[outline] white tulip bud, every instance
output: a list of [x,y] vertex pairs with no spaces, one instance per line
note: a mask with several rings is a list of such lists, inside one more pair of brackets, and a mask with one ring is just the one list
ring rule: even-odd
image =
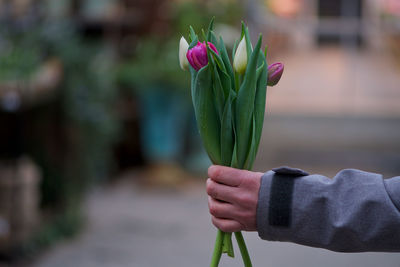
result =
[[180,40],[179,49],[179,58],[180,66],[182,70],[188,70],[189,66],[189,64],[188,60],[186,56],[188,49],[189,46],[187,42],[183,36],[182,36]]
[[244,74],[245,71],[247,66],[247,53],[246,42],[245,37],[243,37],[238,46],[236,50],[234,59],[233,63],[233,67],[236,72],[242,74]]

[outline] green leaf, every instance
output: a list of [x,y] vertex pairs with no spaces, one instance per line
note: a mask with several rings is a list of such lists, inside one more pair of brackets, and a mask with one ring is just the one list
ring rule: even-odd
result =
[[244,36],[245,35],[246,27],[245,23],[242,21],[241,22],[241,35],[239,41],[240,42]]
[[225,66],[223,61],[220,55],[219,55],[207,45],[207,49],[208,53],[211,53],[215,61],[220,69],[224,72],[226,72]]
[[243,82],[241,86],[237,96],[235,118],[236,122],[237,148],[237,157],[239,168],[243,168],[248,155],[251,142],[251,127],[253,115],[256,90],[256,70],[262,39],[261,34],[254,50],[254,51],[251,55],[250,59],[248,63]]
[[235,140],[235,144],[234,145],[232,159],[231,163],[231,167],[235,168],[239,168],[239,167],[237,159],[237,140],[236,136],[235,131],[234,129]]
[[265,60],[267,57],[268,49],[268,45],[265,46],[264,55]]
[[189,70],[191,74],[191,90],[192,102],[194,106],[195,101],[194,98],[195,94],[194,89],[196,88],[195,83],[197,76],[198,72],[189,64]]
[[230,166],[231,164],[234,146],[234,132],[232,110],[233,95],[232,90],[227,101],[226,101],[221,121],[221,164],[225,166]]
[[261,65],[261,66],[258,67],[256,73],[256,80],[258,81],[261,74],[264,69],[264,65],[265,65],[263,61]]
[[238,45],[240,41],[240,39],[238,40],[236,40],[233,46],[232,55],[232,63],[234,61],[236,50]]
[[210,21],[208,29],[209,32],[213,30],[214,28],[214,26],[215,16],[213,16]]
[[218,41],[216,36],[214,32],[213,31],[209,31],[207,37],[207,41],[212,43],[216,46],[218,45]]
[[[233,89],[233,91],[234,91],[234,88],[232,88],[232,84],[230,78],[226,73],[219,69],[218,71],[221,82],[223,88],[224,94],[225,99],[228,99],[229,95]],[[232,92],[235,93],[237,92]]]
[[201,31],[202,32],[203,40],[206,41],[208,40],[204,30],[203,28]]
[[190,26],[190,38],[191,42],[188,49],[190,49],[194,47],[197,43],[198,41],[198,37],[194,30],[192,26]]
[[227,99],[231,88],[231,83],[230,78],[226,72],[226,69],[223,61],[221,57],[213,50],[208,47],[208,52],[213,55],[213,59],[215,62],[217,66],[218,64],[219,70],[215,75],[218,75],[219,77],[224,94],[224,99]]
[[221,57],[225,66],[226,72],[229,75],[231,84],[234,85],[235,82],[234,77],[232,66],[230,62],[226,48],[224,43],[222,37],[220,37],[219,45],[218,49],[221,55]]
[[218,69],[214,67],[213,70],[213,86],[216,104],[216,108],[218,112],[219,117],[217,118],[222,118],[224,109],[225,101],[224,93],[224,89],[222,85],[218,71]]
[[250,37],[249,34],[248,28],[244,26],[244,24],[242,21],[242,29],[245,39],[246,43],[247,57],[248,62],[249,62],[250,56],[251,55],[253,50]]
[[253,165],[256,155],[258,149],[258,145],[256,143],[256,137],[255,120],[253,115],[253,120],[251,126],[252,124],[251,131],[251,142],[249,151],[248,156],[244,164],[243,168],[249,170],[251,170],[253,166]]
[[264,119],[265,109],[266,95],[266,91],[267,83],[266,85],[267,73],[267,64],[262,52],[260,50],[260,53],[258,61],[261,62],[261,66],[258,67],[256,75],[257,79],[257,83],[255,100],[252,126],[251,141],[249,153],[243,168],[246,169],[251,170],[253,166],[257,153],[261,137]]
[[199,70],[195,79],[194,86],[192,89],[192,96],[196,119],[201,138],[202,138],[204,146],[211,160],[215,164],[220,164],[221,160],[220,143],[220,125],[215,105],[212,82],[212,76],[210,72],[209,63],[208,65]]
[[217,45],[217,39],[214,32],[213,31],[214,27],[214,23],[215,17],[212,17],[211,21],[210,21],[207,33],[207,36],[206,41],[209,42],[214,43],[212,44]]
[[[213,73],[213,71],[216,67],[215,64],[216,66],[214,59],[212,55],[213,54],[209,52],[213,50],[209,47],[209,46],[208,42],[205,42],[207,52],[208,64],[209,66],[210,64],[210,72]],[[203,32],[204,34],[204,31]]]
[[258,73],[256,92],[255,101],[254,106],[255,106],[254,110],[255,128],[255,142],[256,148],[255,152],[257,152],[261,137],[264,120],[266,101],[267,79],[268,73],[268,66],[265,58],[261,52],[259,57],[262,61],[262,65],[259,69],[261,68],[259,75]]

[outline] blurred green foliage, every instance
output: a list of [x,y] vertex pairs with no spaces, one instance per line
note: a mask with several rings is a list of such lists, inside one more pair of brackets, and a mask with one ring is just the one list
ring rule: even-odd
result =
[[157,88],[161,87],[169,90],[170,89],[176,90],[185,89],[188,85],[190,80],[190,76],[180,69],[177,59],[177,40],[173,39],[169,39],[165,40],[156,36],[149,36],[151,37],[142,38],[136,48],[135,54],[135,58],[121,63],[118,69],[118,79],[120,84],[127,87],[133,87],[139,90],[147,90],[150,88]]
[[211,17],[215,16],[218,23],[231,24],[239,24],[242,16],[242,9],[238,0],[230,0],[206,1],[170,1],[167,9],[171,11],[169,15],[169,22],[168,33],[150,32],[146,35],[141,37],[134,50],[132,57],[124,59],[120,64],[117,71],[117,79],[119,83],[127,87],[131,87],[137,90],[147,90],[151,88],[170,90],[185,90],[189,95],[190,79],[190,75],[186,72],[180,69],[178,57],[179,41],[182,35],[188,40],[188,26],[191,25],[194,29],[200,31],[202,28],[207,27]]
[[79,232],[84,224],[84,217],[79,206],[71,206],[62,213],[57,215],[53,218],[52,222],[48,224],[44,227],[38,232],[27,242],[20,248],[20,252],[18,254],[26,256],[35,256],[41,249],[48,248],[56,242],[62,237],[72,237]]
[[63,236],[69,236],[76,232],[81,224],[80,202],[89,185],[108,176],[113,163],[113,145],[118,137],[120,122],[115,113],[115,103],[118,92],[116,88],[113,73],[114,56],[112,50],[103,43],[85,38],[72,20],[39,18],[21,28],[20,22],[8,21],[7,27],[0,29],[0,82],[16,81],[20,84],[28,84],[30,78],[47,59],[56,58],[62,63],[63,78],[51,100],[36,104],[28,110],[16,111],[29,113],[29,125],[34,128],[22,133],[24,148],[23,153],[29,154],[40,167],[42,175],[41,190],[41,203],[47,215],[43,229],[26,248],[28,252],[52,242]]
[[73,174],[80,176],[85,180],[102,179],[108,174],[108,168],[112,162],[111,152],[112,146],[116,139],[119,126],[119,119],[114,112],[117,90],[112,70],[114,62],[112,50],[100,42],[86,40],[79,36],[71,24],[57,25],[53,23],[52,29],[47,32],[51,45],[49,53],[61,59],[64,65],[65,77],[62,87],[63,96],[62,97],[66,118],[72,127],[79,131],[78,137],[75,141],[74,162],[78,163],[79,174]]
[[42,184],[42,201],[43,205],[74,202],[78,201],[89,184],[95,180],[104,178],[108,173],[108,169],[112,163],[112,146],[116,139],[119,126],[119,121],[114,112],[114,104],[117,93],[114,83],[112,68],[112,53],[100,43],[92,42],[81,37],[73,23],[69,21],[46,21],[36,25],[37,38],[31,41],[30,46],[40,48],[42,57],[57,57],[63,64],[64,78],[59,88],[58,101],[61,105],[60,119],[64,122],[63,131],[65,131],[68,145],[66,151],[62,151],[63,155],[59,155],[62,162],[58,165],[53,164],[54,160],[37,145],[33,145],[33,153],[38,159],[45,175]]
[[190,24],[196,32],[201,32],[202,29],[207,29],[209,21],[212,17],[216,17],[216,23],[226,24],[240,27],[240,21],[243,20],[243,10],[242,1],[236,0],[217,0],[213,1],[193,1],[171,2],[173,13],[171,17],[173,16],[172,23],[175,33],[179,37],[183,35],[187,40],[189,36],[188,28]]
[[27,80],[33,74],[37,67],[41,62],[40,54],[41,54],[40,48],[36,46],[31,47],[31,44],[35,42],[36,34],[31,32],[25,34],[22,36],[10,36],[11,34],[3,35],[3,41],[1,45],[0,62],[0,81],[21,80]]

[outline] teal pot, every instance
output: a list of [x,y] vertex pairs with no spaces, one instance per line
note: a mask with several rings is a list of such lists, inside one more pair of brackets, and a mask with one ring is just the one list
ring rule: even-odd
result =
[[151,90],[142,91],[139,96],[140,104],[140,120],[141,142],[144,157],[148,162],[167,161],[177,161],[182,158],[185,142],[185,133],[187,126],[188,117],[190,113],[190,103],[184,93],[174,90],[169,90],[165,88],[151,88]]

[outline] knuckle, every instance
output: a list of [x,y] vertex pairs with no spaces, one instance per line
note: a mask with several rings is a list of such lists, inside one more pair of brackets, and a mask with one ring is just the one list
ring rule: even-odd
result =
[[222,231],[226,232],[236,232],[240,230],[241,230],[240,224],[235,221],[230,224],[228,224],[224,226],[225,230]]
[[239,206],[248,208],[252,208],[256,206],[257,204],[257,199],[251,194],[241,194],[237,196],[237,201]]
[[249,179],[248,180],[249,174],[250,172],[246,170],[241,170],[237,169],[236,172],[237,178],[238,176],[240,183],[239,181],[238,187],[246,187],[246,185]]
[[214,177],[214,174],[217,168],[217,166],[215,165],[211,165],[208,169],[208,176],[210,177]]
[[247,194],[241,193],[243,194],[239,194],[236,196],[238,204],[241,206],[247,206],[251,201],[249,195]]
[[207,179],[206,186],[206,190],[207,194],[211,196],[214,191],[215,190],[214,185],[211,179]]
[[247,171],[247,175],[248,179],[242,179],[242,181],[241,186],[252,190],[256,190],[258,189],[260,185],[260,181],[262,174],[263,173],[257,173],[249,171]]
[[229,233],[227,232],[233,232],[231,228],[231,227],[224,225],[222,225],[219,229],[224,232],[225,232]]
[[246,218],[247,214],[248,214],[246,210],[240,210],[242,211],[238,211],[236,214],[235,218],[239,221],[244,221]]
[[231,227],[226,223],[221,223],[218,228],[224,232],[231,232]]
[[224,232],[233,232],[234,228],[233,230],[232,227],[229,223],[218,220],[216,217],[212,216],[212,221],[213,225],[219,229]]
[[218,228],[221,229],[220,226],[219,221],[215,218],[217,217],[212,216],[211,219],[213,225]]
[[207,194],[213,198],[216,199],[218,199],[219,195],[220,195],[218,189],[215,184],[214,182],[211,182],[207,189]]
[[214,165],[210,167],[208,171],[209,177],[212,179],[217,179],[221,177],[222,172],[222,168],[216,165]]
[[211,203],[209,207],[210,214],[214,215],[212,216],[217,216],[219,209],[218,211],[218,207],[216,207],[216,205]]

